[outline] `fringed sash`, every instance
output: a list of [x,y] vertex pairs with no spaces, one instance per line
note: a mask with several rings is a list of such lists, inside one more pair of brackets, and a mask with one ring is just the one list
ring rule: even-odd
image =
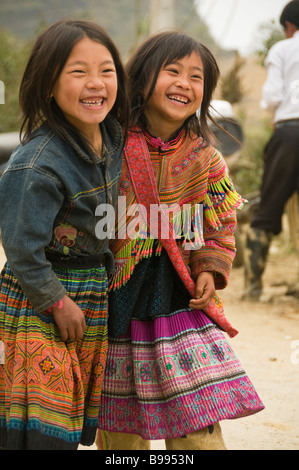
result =
[[[160,207],[160,201],[149,152],[145,139],[142,133],[138,132],[130,132],[126,147],[124,153],[125,158],[127,162],[136,198],[139,203],[145,206],[147,215],[149,213],[151,204],[156,204]],[[169,257],[181,279],[192,297],[195,298],[195,293],[196,285],[191,277],[187,267],[182,258],[181,253],[173,236],[173,228],[169,218],[161,209],[161,227],[163,223],[169,224],[169,239],[164,239],[161,235],[161,231],[158,229],[159,237],[159,241],[167,252]],[[217,294],[210,301],[204,312],[227,333],[230,337],[234,337],[239,332],[233,328],[224,315],[222,301]],[[146,220],[148,227],[150,221]]]

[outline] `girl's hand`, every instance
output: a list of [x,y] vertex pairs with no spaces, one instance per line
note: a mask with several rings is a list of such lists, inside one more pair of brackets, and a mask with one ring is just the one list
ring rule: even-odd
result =
[[189,307],[195,309],[204,309],[207,305],[210,300],[215,294],[215,286],[214,282],[213,273],[209,272],[201,272],[198,276],[196,283],[196,299],[191,299],[189,303]]
[[54,307],[52,309],[52,314],[57,325],[60,331],[62,340],[64,341],[71,340],[79,341],[82,337],[84,333],[86,326],[84,313],[82,311],[73,300],[66,295],[62,300],[63,304],[62,308]]

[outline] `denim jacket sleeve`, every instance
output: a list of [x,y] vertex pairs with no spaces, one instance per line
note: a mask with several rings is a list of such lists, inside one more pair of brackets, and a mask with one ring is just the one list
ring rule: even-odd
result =
[[63,195],[59,179],[53,174],[29,167],[21,168],[14,167],[3,174],[0,183],[0,198],[1,202],[0,215],[2,242],[8,263],[26,295],[37,312],[44,311],[63,297],[66,292],[45,256],[45,248],[50,241],[54,219],[62,203]]

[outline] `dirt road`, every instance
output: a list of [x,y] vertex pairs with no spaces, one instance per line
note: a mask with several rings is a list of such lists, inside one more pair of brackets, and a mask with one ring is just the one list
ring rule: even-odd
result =
[[255,386],[265,406],[265,410],[253,416],[233,421],[223,422],[222,427],[228,448],[238,450],[299,450],[299,299],[285,294],[289,285],[299,280],[299,258],[294,254],[283,253],[279,250],[271,254],[264,277],[266,303],[253,303],[240,301],[243,288],[243,268],[234,269],[231,276],[229,287],[223,293],[222,297],[225,302],[226,314],[240,333],[230,343],[236,352]]
[[[224,301],[226,315],[234,326],[239,330],[239,334],[229,341],[234,350],[237,354],[260,396],[265,406],[265,410],[255,415],[240,419],[223,421],[221,424],[227,448],[231,450],[299,450],[299,300],[292,296],[285,295],[289,285],[299,281],[299,257],[293,253],[288,253],[289,247],[283,249],[275,244],[272,248],[264,277],[265,293],[264,302],[253,303],[240,300],[244,286],[243,268],[233,269],[228,288],[220,293]],[[163,448],[163,443],[155,443],[153,448]]]
[[[288,283],[292,283],[299,280],[299,257],[285,249],[275,247],[271,252],[264,279],[267,302],[251,303],[240,300],[243,289],[243,268],[235,268],[231,275],[229,287],[221,293],[224,301],[226,314],[233,325],[239,330],[239,334],[229,342],[236,352],[265,405],[265,410],[253,416],[236,420],[222,422],[222,427],[227,447],[232,450],[299,450],[299,300],[293,296],[285,295]],[[158,441],[152,444],[152,449],[163,449],[163,442]],[[4,263],[5,258],[0,245],[0,265]]]

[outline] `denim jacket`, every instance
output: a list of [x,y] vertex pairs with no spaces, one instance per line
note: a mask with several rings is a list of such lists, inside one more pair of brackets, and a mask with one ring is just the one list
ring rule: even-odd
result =
[[96,215],[96,209],[99,205],[108,203],[116,208],[122,159],[122,151],[123,139],[120,125],[112,117],[108,117],[100,124],[103,140],[103,158],[94,162],[69,134],[65,134],[68,143],[43,126],[36,131],[32,140],[14,151],[0,180],[0,222],[2,241],[8,263],[24,292],[37,312],[44,311],[63,297],[66,293],[47,258],[47,253],[53,253],[70,258],[91,256],[106,253],[113,269],[113,257],[108,247],[109,241],[107,235],[103,237],[96,236],[95,228],[101,218],[108,216],[102,211],[102,216]]

